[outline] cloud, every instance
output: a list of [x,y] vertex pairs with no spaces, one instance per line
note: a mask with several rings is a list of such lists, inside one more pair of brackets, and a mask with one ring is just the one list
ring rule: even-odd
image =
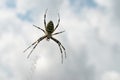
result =
[[106,72],[105,72],[102,77],[102,80],[119,80],[120,78],[120,74],[116,72],[112,71],[108,72],[110,71]]
[[[91,4],[94,3],[98,6],[92,7],[88,7],[87,1],[83,4],[87,4],[79,10],[79,5],[76,6],[76,3],[80,0],[76,0],[74,5],[68,0],[55,0],[51,1],[47,0],[36,0],[32,1],[28,0],[22,1],[24,0],[18,0],[15,2],[16,8],[8,8],[5,2],[1,2],[0,6],[1,10],[0,14],[0,45],[0,77],[3,80],[27,80],[25,79],[34,80],[50,80],[48,79],[57,80],[98,80],[119,79],[119,71],[120,73],[119,67],[120,67],[119,63],[120,59],[119,60],[120,54],[119,55],[120,50],[119,25],[119,4],[119,0],[113,1],[105,0],[107,1],[99,0],[92,0]],[[48,41],[43,40],[37,47],[33,52],[30,58],[25,59],[29,52],[29,49],[26,53],[22,53],[23,50],[33,42],[44,34],[32,26],[34,24],[44,28],[43,24],[43,20],[44,12],[48,7],[47,21],[53,20],[56,26],[58,20],[57,14],[59,11],[61,21],[59,26],[56,32],[60,30],[65,30],[65,33],[61,34],[58,36],[53,36],[57,39],[65,46],[67,53],[67,59],[64,60],[64,64],[61,64],[61,58],[58,45],[52,41],[46,42]]]

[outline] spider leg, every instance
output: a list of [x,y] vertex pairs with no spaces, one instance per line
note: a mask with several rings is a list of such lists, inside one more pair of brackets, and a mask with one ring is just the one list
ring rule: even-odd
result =
[[58,19],[59,17],[58,22],[54,30],[54,31],[58,28],[60,21],[60,16],[58,12]]
[[44,16],[44,24],[46,30],[46,14],[48,9],[46,9]]
[[51,35],[56,35],[64,32],[66,31],[62,31],[58,32]]
[[63,48],[65,55],[65,59],[67,57],[66,52],[66,51],[63,45],[61,44],[62,49]]
[[60,45],[58,45],[61,53],[61,59],[62,57],[61,62],[62,64],[63,62],[63,53],[62,49]]
[[28,59],[29,57],[38,44],[40,41],[47,37],[46,35],[39,38],[39,39],[32,44],[26,49],[22,52],[25,52],[31,47],[35,44],[35,45],[27,57]]
[[32,25],[35,27],[41,30],[45,33],[45,31],[41,28],[35,25]]
[[33,43],[27,48],[22,52],[24,53],[25,52],[31,47],[38,42],[36,41]]
[[63,45],[56,39],[52,37],[50,38],[57,43],[59,47],[61,54],[62,62],[63,64],[63,53],[62,48],[64,51],[65,57],[66,59],[66,51]]
[[36,44],[37,45],[35,45],[28,55],[27,58],[29,58],[31,54],[38,44],[38,40]]

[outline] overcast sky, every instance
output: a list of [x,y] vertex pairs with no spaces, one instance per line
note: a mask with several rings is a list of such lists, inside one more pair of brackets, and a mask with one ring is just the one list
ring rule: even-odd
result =
[[[0,0],[0,80],[120,80],[120,0]],[[37,25],[44,29],[44,22],[43,24],[44,14],[46,9],[48,9],[47,16],[47,21],[52,20],[56,26],[58,18],[58,12],[60,15],[60,19],[61,21],[59,26],[55,32],[65,30],[65,32],[61,34],[54,36],[57,39],[63,44],[66,49],[67,54],[67,58],[65,59],[63,64],[61,64],[61,56],[59,48],[57,44],[53,40],[48,41],[44,40],[39,43],[39,44],[33,52],[29,59],[27,59],[27,55],[28,55],[31,49],[24,53],[23,52],[27,47],[40,37],[44,35],[44,33],[33,26],[33,24]]]

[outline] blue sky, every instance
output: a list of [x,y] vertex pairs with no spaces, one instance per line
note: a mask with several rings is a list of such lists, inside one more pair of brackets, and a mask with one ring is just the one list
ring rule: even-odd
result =
[[[90,7],[94,8],[98,6],[97,5],[95,1],[93,0],[79,0],[81,1],[75,0],[68,0],[70,1],[70,5],[74,7],[78,6],[77,7],[77,8],[82,7],[82,8],[85,7]],[[76,5],[77,4],[79,5]]]
[[[120,80],[120,37],[120,11],[119,7],[120,1],[118,0],[51,0],[53,1],[47,0],[1,0],[0,7],[0,79],[3,80],[27,80],[25,79],[32,80],[50,80],[48,79],[57,80]],[[48,7],[47,18],[47,22],[52,19],[56,26],[58,18],[57,14],[59,13],[61,21],[59,26],[56,32],[60,31],[65,30],[65,32],[59,35],[53,36],[57,39],[63,44],[66,49],[67,55],[67,59],[64,59],[64,63],[61,65],[61,57],[58,45],[52,40],[48,41],[44,40],[40,42],[36,49],[33,52],[29,59],[26,58],[29,53],[30,49],[25,53],[22,51],[27,48],[31,44],[40,37],[44,35],[44,33],[33,26],[33,24],[37,25],[44,29],[43,19],[45,11]]]
[[14,0],[6,0],[5,5],[6,3],[7,8],[16,8],[16,1]]

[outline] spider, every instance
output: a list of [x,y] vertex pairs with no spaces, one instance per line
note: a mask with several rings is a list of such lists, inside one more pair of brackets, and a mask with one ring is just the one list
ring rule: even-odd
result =
[[[35,27],[41,30],[46,34],[38,39],[27,48],[22,52],[26,52],[29,48],[33,46],[32,50],[30,52],[27,57],[28,58],[29,58],[31,54],[38,44],[39,42],[46,38],[46,40],[50,41],[49,40],[51,39],[58,44],[61,54],[61,61],[63,64],[63,53],[64,53],[66,59],[66,51],[64,47],[59,40],[56,39],[52,36],[55,35],[65,32],[63,31],[62,31],[54,33],[55,31],[58,27],[60,22],[60,17],[58,12],[58,19],[59,17],[57,25],[56,25],[54,29],[54,25],[53,21],[50,20],[47,24],[46,26],[46,20],[47,8],[44,15],[44,24],[45,30],[44,30],[41,28],[35,25],[32,25]],[[64,51],[65,52],[63,52],[63,51]]]

